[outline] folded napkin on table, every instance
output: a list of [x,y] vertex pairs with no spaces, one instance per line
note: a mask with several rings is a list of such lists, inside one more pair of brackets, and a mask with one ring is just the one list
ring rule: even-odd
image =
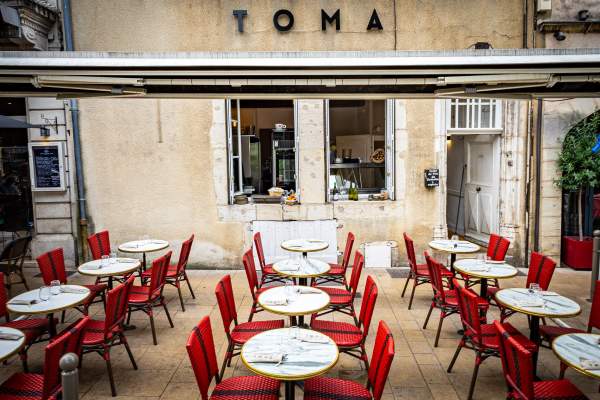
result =
[[278,270],[283,271],[298,271],[299,269],[299,265],[297,264],[287,263],[277,267]]
[[585,359],[587,358],[580,357],[580,361],[582,368],[586,369],[587,370],[600,370],[600,362],[595,360]]
[[540,292],[542,296],[561,296],[558,293],[550,291],[542,291]]
[[488,264],[503,264],[506,263],[502,260],[486,260],[485,263]]
[[312,332],[308,331],[309,332],[302,332],[297,335],[296,339],[297,339],[303,342],[312,343],[329,343],[329,339],[325,336],[316,334]]
[[10,333],[6,332],[0,332],[0,340],[9,340],[14,341],[19,340],[24,337],[23,334]]
[[118,261],[116,262],[123,263],[136,263],[139,261],[135,259],[121,258],[116,260]]
[[519,307],[543,307],[545,302],[541,299],[536,299],[538,298],[534,299],[519,300],[516,304]]
[[98,263],[99,264],[89,264],[82,268],[85,270],[97,270],[102,268],[102,265]]
[[278,364],[282,362],[284,358],[284,354],[280,352],[256,352],[254,353],[250,353],[244,354],[245,360],[250,363],[274,363]]
[[489,267],[477,265],[476,265],[469,268],[470,271],[478,271],[485,272],[489,271]]
[[284,306],[288,304],[288,302],[287,298],[283,297],[276,297],[268,299],[262,301],[262,303],[268,306]]
[[319,289],[308,287],[301,287],[297,289],[298,293],[303,294],[320,294],[323,292]]
[[61,286],[61,292],[63,293],[80,294],[84,294],[88,292],[88,289],[82,288],[73,287],[65,286]]
[[13,305],[31,305],[37,303],[37,300],[35,299],[13,299],[9,301],[8,304]]

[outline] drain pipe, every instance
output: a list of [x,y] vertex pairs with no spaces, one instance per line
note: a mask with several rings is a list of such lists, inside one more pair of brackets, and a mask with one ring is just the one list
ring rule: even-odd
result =
[[542,149],[541,142],[542,134],[543,108],[543,99],[537,99],[536,131],[535,134],[535,197],[534,220],[534,240],[533,251],[540,252],[540,245],[539,241],[540,231],[540,215],[541,189],[541,155]]
[[[81,258],[85,259],[87,252],[88,223],[86,209],[86,204],[84,184],[84,175],[82,163],[79,118],[79,112],[77,99],[69,99],[72,121],[75,164],[75,168],[77,184],[79,220],[79,229],[81,245]],[[72,31],[71,7],[70,0],[62,0],[63,26],[63,32],[65,40],[65,51],[74,51]]]

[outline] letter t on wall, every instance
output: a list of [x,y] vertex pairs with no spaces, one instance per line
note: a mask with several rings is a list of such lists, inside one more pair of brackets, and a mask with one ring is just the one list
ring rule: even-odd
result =
[[248,15],[248,14],[247,10],[233,10],[233,15],[237,20],[238,32],[244,33],[244,24],[243,26],[244,17]]

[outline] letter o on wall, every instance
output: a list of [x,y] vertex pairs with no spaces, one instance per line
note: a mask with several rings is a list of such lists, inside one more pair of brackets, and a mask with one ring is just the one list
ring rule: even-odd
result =
[[[274,25],[277,30],[281,32],[286,32],[292,29],[292,28],[294,24],[294,17],[292,13],[288,10],[284,9],[280,9],[274,13],[273,20]],[[286,16],[289,22],[285,25],[281,25],[279,21],[281,16]]]

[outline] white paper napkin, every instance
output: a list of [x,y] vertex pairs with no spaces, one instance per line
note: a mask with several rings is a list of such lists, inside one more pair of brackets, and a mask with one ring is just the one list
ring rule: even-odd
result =
[[542,291],[540,292],[542,296],[561,296],[558,293],[550,291]]
[[79,294],[84,294],[88,292],[88,290],[84,288],[71,287],[67,286],[61,286],[61,291],[62,293]]
[[13,305],[24,305],[28,306],[37,303],[37,300],[35,299],[13,299],[9,301],[8,304]]
[[582,368],[586,369],[587,370],[600,370],[600,362],[595,360],[585,359],[587,358],[580,357],[580,361]]
[[254,353],[250,353],[244,354],[245,360],[250,363],[274,363],[278,364],[282,362],[284,357],[284,354],[280,352],[256,352]]
[[4,332],[0,332],[0,340],[6,340],[15,341],[19,340],[24,337],[22,336],[24,335],[20,334]]
[[469,270],[475,272],[487,272],[489,271],[489,267],[478,265],[477,265],[470,267]]
[[98,270],[102,268],[103,267],[99,264],[91,264],[87,265],[82,269],[87,270]]
[[268,299],[262,301],[262,303],[268,306],[285,306],[289,303],[288,302],[287,298],[283,297],[276,297]]
[[525,307],[529,308],[534,307],[543,307],[545,302],[541,299],[527,299],[525,300],[520,300],[515,304],[519,307]]
[[298,264],[286,263],[282,265],[277,266],[280,271],[297,271],[299,270],[299,266]]
[[133,259],[123,258],[125,259],[117,259],[117,262],[120,263],[134,263],[138,262],[137,260]]
[[297,289],[298,293],[303,294],[320,294],[322,293],[321,290],[315,288],[305,287],[301,287]]
[[[312,343],[329,343],[329,342],[328,338],[322,335],[318,335],[311,332],[302,332],[297,335],[297,339],[303,342]],[[303,331],[307,331],[304,328]]]

